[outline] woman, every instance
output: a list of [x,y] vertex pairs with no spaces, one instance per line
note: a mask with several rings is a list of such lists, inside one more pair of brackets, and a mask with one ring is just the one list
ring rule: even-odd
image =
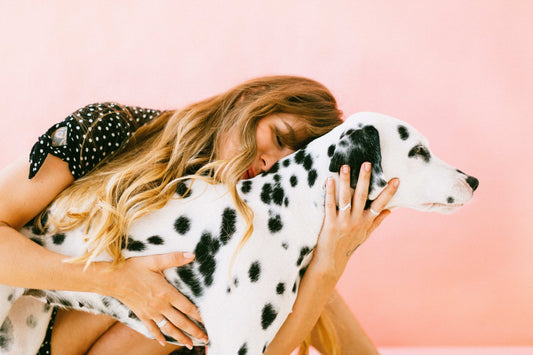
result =
[[[24,287],[89,291],[117,298],[129,307],[144,323],[157,341],[164,343],[162,331],[189,346],[193,343],[181,330],[200,338],[207,337],[188,317],[201,321],[197,309],[162,277],[161,270],[189,262],[191,258],[179,253],[122,260],[120,250],[131,221],[143,213],[161,207],[173,194],[182,179],[195,174],[226,184],[240,213],[250,222],[249,211],[237,194],[235,186],[238,181],[268,170],[275,162],[341,123],[341,114],[331,93],[319,83],[300,77],[278,76],[251,80],[222,94],[192,105],[182,110],[162,112],[121,106],[112,104],[87,106],[49,130],[33,148],[30,164],[20,160],[3,171],[0,178],[0,219],[2,223],[0,253],[0,283]],[[334,289],[354,248],[361,244],[390,212],[384,210],[378,217],[363,211],[370,172],[362,168],[360,182],[353,199],[349,186],[349,172],[342,168],[339,206],[353,206],[336,212],[333,182],[327,182],[326,215],[317,250],[303,280],[293,311],[265,353],[274,354],[290,353],[312,330],[322,312],[329,315],[341,341],[340,348],[376,350]],[[52,353],[113,353],[115,349],[130,353],[168,353],[176,347],[168,345],[163,347],[106,317],[73,312],[60,311],[55,319],[52,343]],[[15,231],[44,209],[57,196],[57,212],[52,218],[62,229],[80,225],[90,229],[92,251],[79,259],[86,262],[87,271],[82,263],[63,263],[63,257],[42,248]],[[386,190],[373,204],[373,210],[381,211],[398,186],[390,183]],[[109,250],[114,257],[114,268],[110,269],[108,263],[91,262],[92,257],[104,250]],[[314,335],[314,342],[318,348],[329,346],[326,338]],[[31,179],[20,182],[29,169]],[[159,329],[157,324],[166,319],[168,323]],[[75,329],[83,329],[83,335],[76,336]]]

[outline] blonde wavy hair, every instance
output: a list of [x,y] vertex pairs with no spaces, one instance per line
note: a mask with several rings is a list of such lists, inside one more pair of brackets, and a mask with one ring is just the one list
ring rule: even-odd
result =
[[[283,113],[295,115],[303,124],[305,141],[291,141],[290,137],[280,137],[294,150],[300,149],[313,139],[326,133],[343,121],[335,99],[326,87],[311,79],[292,76],[270,76],[250,80],[221,94],[193,104],[180,110],[165,111],[148,123],[138,128],[127,143],[117,152],[103,160],[93,171],[76,181],[56,198],[53,214],[48,217],[58,231],[82,227],[87,237],[88,252],[72,261],[91,263],[101,252],[107,252],[113,257],[114,265],[124,260],[121,251],[127,243],[128,232],[133,221],[149,212],[162,207],[175,195],[178,186],[187,180],[203,179],[211,183],[222,183],[226,185],[240,214],[244,217],[247,227],[236,254],[252,234],[253,213],[237,193],[236,184],[251,165],[256,155],[256,126],[261,119],[273,114]],[[220,160],[217,149],[223,145],[230,132],[240,132],[240,151],[230,160]],[[86,140],[92,137],[88,134]]]

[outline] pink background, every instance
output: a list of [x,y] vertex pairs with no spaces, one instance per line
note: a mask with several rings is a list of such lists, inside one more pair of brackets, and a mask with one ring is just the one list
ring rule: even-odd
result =
[[533,237],[531,141],[533,102],[533,2],[520,0],[378,1],[271,1],[267,2],[231,1],[17,1],[1,0],[0,5],[0,132],[0,168],[29,151],[33,141],[47,128],[81,106],[92,102],[114,100],[122,103],[157,108],[175,108],[222,91],[248,78],[269,74],[294,74],[312,77],[324,83],[334,92],[345,114],[368,110],[390,114],[413,124],[431,140],[433,150],[445,160],[480,179],[481,184],[472,203],[453,215],[422,214],[405,210],[394,212],[352,259],[338,287],[369,334],[378,346],[492,346],[533,345]]

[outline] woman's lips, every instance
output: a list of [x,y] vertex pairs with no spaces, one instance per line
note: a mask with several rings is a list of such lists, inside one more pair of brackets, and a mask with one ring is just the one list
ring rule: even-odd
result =
[[254,171],[252,167],[250,167],[243,175],[242,179],[249,179],[254,177],[255,175]]

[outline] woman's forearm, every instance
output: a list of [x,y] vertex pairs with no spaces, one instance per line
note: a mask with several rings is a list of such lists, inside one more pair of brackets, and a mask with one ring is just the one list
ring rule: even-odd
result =
[[314,267],[311,265],[305,274],[300,284],[298,295],[293,307],[293,311],[288,317],[267,349],[265,354],[289,354],[308,336],[315,325],[330,297],[334,289],[336,283],[336,279],[332,278],[330,273],[319,267]]
[[42,289],[69,290],[76,291],[99,292],[97,284],[102,282],[103,278],[108,276],[106,270],[108,266],[101,263],[93,263],[84,271],[84,265],[77,263],[68,263],[62,262],[66,257],[43,248],[7,225],[0,225],[0,284],[22,287]]

